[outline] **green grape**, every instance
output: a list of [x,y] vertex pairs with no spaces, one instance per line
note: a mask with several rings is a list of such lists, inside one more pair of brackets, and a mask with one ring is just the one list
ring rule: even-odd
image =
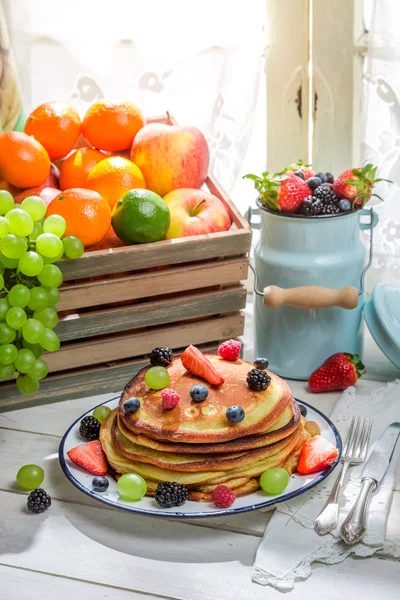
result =
[[9,326],[15,329],[19,329],[23,326],[27,319],[27,315],[23,309],[19,307],[13,307],[8,310],[6,317],[6,321]]
[[22,201],[21,205],[21,209],[25,210],[31,217],[33,221],[38,221],[44,217],[46,213],[47,209],[47,205],[41,197],[37,196],[28,196]]
[[288,472],[284,469],[280,467],[275,467],[267,470],[261,475],[260,480],[260,485],[264,492],[270,495],[276,495],[280,494],[284,491],[287,486],[289,482],[289,476]]
[[35,241],[36,241],[39,235],[43,233],[43,219],[34,222],[34,228],[30,236],[30,240]]
[[[22,328],[22,334],[25,340],[30,343],[34,344],[39,343],[42,336],[44,332],[44,327],[43,323],[38,320],[34,317],[35,318],[29,318],[24,324]],[[41,309],[44,310],[53,310],[51,309]]]
[[23,374],[28,373],[32,370],[35,364],[36,358],[31,350],[25,348],[19,349],[18,355],[15,361],[15,366],[18,371]]
[[16,259],[12,259],[8,258],[0,251],[0,261],[4,266],[5,267],[9,269],[15,269],[18,265],[20,260]]
[[38,276],[41,272],[43,268],[44,264],[43,259],[40,255],[33,251],[29,251],[20,258],[18,263],[18,267],[21,272],[25,275],[31,277]]
[[146,384],[149,388],[157,390],[162,389],[168,386],[170,379],[167,369],[163,367],[159,366],[149,368],[145,375],[145,380]]
[[48,305],[50,306],[54,306],[59,302],[60,296],[59,290],[55,287],[47,287],[46,290],[48,297]]
[[0,276],[0,289],[1,291],[4,287],[4,278],[2,274]]
[[58,215],[52,215],[45,219],[43,227],[43,232],[53,234],[61,238],[64,234],[66,230],[66,221],[62,216]]
[[62,250],[61,253],[56,256],[51,258],[45,257],[43,257],[43,260],[45,264],[49,264],[58,262],[63,256],[64,254],[64,250]]
[[45,361],[39,358],[40,359],[37,359],[33,368],[29,373],[30,377],[34,379],[39,380],[43,379],[48,373],[48,367]]
[[48,295],[45,289],[41,287],[35,287],[30,289],[30,300],[28,306],[31,310],[35,310],[39,309],[46,308],[48,304]]
[[9,303],[7,299],[3,298],[1,298],[0,301],[0,321],[4,320],[9,309],[11,308]]
[[28,375],[19,375],[16,379],[16,384],[19,391],[24,395],[31,395],[36,393],[39,389],[40,385],[38,380],[34,379]]
[[52,352],[58,350],[60,346],[60,341],[56,333],[50,329],[46,328],[45,329],[40,341],[41,346],[46,350]]
[[57,256],[62,252],[63,254],[63,243],[61,239],[55,235],[51,233],[44,233],[39,235],[36,241],[36,251],[44,257],[53,258]]
[[26,286],[21,284],[17,284],[12,287],[8,294],[8,301],[12,307],[16,307],[25,308],[28,304],[30,300],[30,291]]
[[40,344],[32,344],[23,339],[22,343],[24,348],[26,348],[32,351],[36,358],[38,358],[42,355],[44,351]]
[[0,363],[4,365],[9,365],[15,362],[16,359],[18,355],[18,349],[12,344],[8,344],[0,346]]
[[40,282],[43,286],[50,287],[59,287],[63,280],[62,271],[55,265],[47,264],[43,266],[43,270],[39,273],[38,278]]
[[112,410],[107,406],[99,406],[93,411],[92,416],[97,419],[102,424]]
[[15,340],[16,336],[16,331],[7,324],[8,323],[0,323],[0,344],[9,344],[13,342]]
[[42,468],[38,465],[30,464],[31,465],[26,465],[20,468],[15,479],[20,487],[25,490],[33,490],[40,487],[44,479],[44,472]]
[[14,201],[13,197],[10,192],[9,192],[5,190],[0,190],[0,215],[4,215],[10,211],[14,206]]
[[34,223],[30,215],[24,210],[20,208],[14,208],[7,213],[6,218],[8,220],[10,228],[10,232],[18,236],[29,236],[32,232],[34,227]]
[[74,236],[68,236],[63,239],[64,251],[66,256],[70,259],[78,259],[83,255],[84,251],[84,247],[80,239]]
[[10,229],[9,224],[6,218],[2,216],[0,216],[0,238],[1,238],[7,234],[9,233]]
[[54,309],[50,307],[45,308],[41,309],[35,311],[33,317],[43,324],[46,328],[50,329],[54,329],[58,322],[58,317],[57,313]]
[[25,238],[10,233],[1,238],[0,243],[0,249],[3,254],[8,258],[13,259],[17,259],[22,257],[26,253],[27,249],[27,242]]
[[120,496],[125,500],[131,501],[135,501],[139,500],[146,494],[147,490],[147,485],[145,480],[139,475],[135,473],[127,473],[119,478],[117,484],[117,488]]
[[15,367],[13,363],[12,363],[8,365],[0,365],[0,380],[3,381],[9,379],[14,375],[15,371]]

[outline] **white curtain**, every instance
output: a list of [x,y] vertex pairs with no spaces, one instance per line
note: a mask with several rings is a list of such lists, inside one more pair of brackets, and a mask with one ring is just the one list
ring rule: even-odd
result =
[[[20,78],[26,113],[45,100],[58,99],[71,102],[83,116],[90,103],[101,97],[129,98],[141,106],[147,115],[157,115],[169,110],[179,122],[198,126],[207,136],[212,156],[211,165],[213,173],[229,192],[240,177],[251,136],[259,90],[263,48],[264,0],[204,0],[198,1],[176,0],[38,0],[3,0]],[[264,169],[265,153],[254,150],[253,169]],[[246,210],[249,199],[237,194],[239,209]],[[262,127],[263,143],[265,148],[265,131]]]
[[390,187],[381,183],[379,191],[386,202],[375,201],[375,207],[381,221],[375,230],[375,242],[373,266],[368,275],[368,286],[370,291],[380,280],[400,286],[400,35],[399,31],[400,15],[400,2],[392,0],[365,0],[366,27],[368,31],[368,50],[364,66],[363,83],[363,140],[362,151],[363,159],[380,165],[379,176],[392,180],[395,184]]

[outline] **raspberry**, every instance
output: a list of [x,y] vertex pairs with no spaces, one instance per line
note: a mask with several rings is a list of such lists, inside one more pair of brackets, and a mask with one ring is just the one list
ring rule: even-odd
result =
[[171,389],[167,388],[163,389],[161,393],[162,403],[162,408],[167,410],[175,408],[179,402],[180,398],[178,394],[178,393]]
[[221,508],[227,508],[232,505],[236,497],[233,491],[228,487],[224,485],[218,485],[212,493],[212,500],[216,507]]
[[235,361],[239,358],[241,343],[236,340],[232,339],[222,343],[218,348],[218,352],[221,358],[228,361]]

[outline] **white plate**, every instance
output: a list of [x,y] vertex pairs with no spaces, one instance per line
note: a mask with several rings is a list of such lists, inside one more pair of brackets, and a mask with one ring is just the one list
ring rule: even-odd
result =
[[[265,507],[280,502],[288,500],[305,492],[325,479],[338,463],[342,447],[341,438],[336,428],[330,420],[318,410],[301,401],[297,400],[298,404],[303,404],[307,409],[307,419],[314,421],[318,424],[321,430],[321,435],[338,448],[339,456],[336,462],[324,471],[308,475],[293,474],[284,493],[272,497],[261,490],[236,499],[232,506],[226,509],[219,509],[210,502],[201,502],[187,501],[182,507],[166,509],[159,507],[152,497],[143,497],[140,501],[133,502],[125,501],[119,496],[115,480],[109,475],[109,487],[106,493],[93,492],[91,484],[93,475],[76,465],[68,458],[67,453],[71,448],[83,443],[79,433],[79,425],[82,418],[91,414],[95,407],[81,416],[72,424],[63,437],[59,450],[59,458],[62,469],[69,480],[81,491],[93,498],[108,505],[136,513],[141,513],[153,516],[184,518],[209,517],[235,514]],[[103,403],[113,409],[118,406],[119,397]]]

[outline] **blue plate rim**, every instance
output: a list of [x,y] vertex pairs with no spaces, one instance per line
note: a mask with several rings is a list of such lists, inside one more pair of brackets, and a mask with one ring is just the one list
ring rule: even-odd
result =
[[64,450],[65,442],[70,432],[81,419],[91,413],[98,407],[119,399],[119,395],[91,408],[72,423],[63,436],[60,443],[58,455],[61,468],[68,480],[79,490],[90,497],[94,498],[115,509],[150,516],[166,518],[179,518],[183,519],[200,518],[210,518],[224,516],[228,516],[265,508],[294,498],[308,491],[327,477],[339,463],[342,451],[342,440],[338,430],[331,420],[318,409],[307,403],[294,397],[297,402],[313,410],[321,416],[326,422],[334,433],[336,443],[339,453],[338,457],[335,462],[326,469],[317,477],[309,483],[299,489],[256,505],[251,505],[230,509],[228,508],[210,512],[199,512],[187,513],[179,511],[169,512],[162,510],[154,510],[137,508],[133,506],[120,505],[89,489],[80,483],[71,472],[64,458]]

